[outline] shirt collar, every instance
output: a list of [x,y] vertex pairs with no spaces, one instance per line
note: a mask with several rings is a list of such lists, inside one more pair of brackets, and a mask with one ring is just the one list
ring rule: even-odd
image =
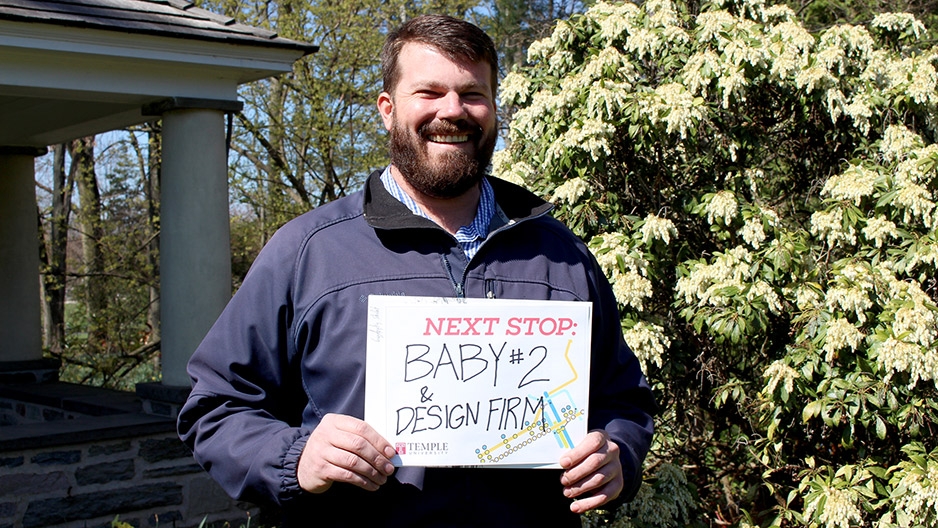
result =
[[[487,236],[490,223],[496,209],[494,191],[487,178],[483,176],[481,180],[481,189],[479,202],[474,220],[469,225],[461,226],[454,236],[458,242],[463,243],[483,239]],[[412,198],[401,188],[393,177],[389,166],[381,173],[381,180],[385,188],[391,195],[402,203],[415,215],[425,218],[430,218]]]

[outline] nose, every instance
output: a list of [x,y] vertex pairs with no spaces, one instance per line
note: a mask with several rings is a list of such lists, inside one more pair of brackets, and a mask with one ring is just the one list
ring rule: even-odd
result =
[[462,98],[458,92],[452,91],[447,93],[439,99],[439,106],[437,110],[437,118],[452,121],[457,121],[468,117]]

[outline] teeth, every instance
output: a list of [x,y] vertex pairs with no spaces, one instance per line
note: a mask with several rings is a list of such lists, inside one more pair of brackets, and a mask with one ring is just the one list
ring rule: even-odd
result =
[[427,138],[431,141],[438,143],[459,143],[464,142],[468,140],[468,135],[451,136],[437,135],[432,135]]

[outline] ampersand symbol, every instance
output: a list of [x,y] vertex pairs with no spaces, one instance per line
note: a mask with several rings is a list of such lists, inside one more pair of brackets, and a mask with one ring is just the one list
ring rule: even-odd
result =
[[432,395],[433,397],[433,393],[427,394],[429,389],[427,386],[423,386],[420,391],[421,395],[421,403],[424,403],[432,401]]

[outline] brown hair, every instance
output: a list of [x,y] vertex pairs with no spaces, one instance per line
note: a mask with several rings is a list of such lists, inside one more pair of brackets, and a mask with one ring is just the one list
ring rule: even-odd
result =
[[453,62],[487,63],[491,66],[492,97],[496,96],[498,75],[498,60],[496,48],[491,38],[480,28],[468,22],[444,15],[423,15],[410,20],[388,35],[382,50],[381,56],[383,79],[383,90],[391,94],[401,76],[398,70],[398,57],[404,45],[408,43],[419,43],[433,47]]

